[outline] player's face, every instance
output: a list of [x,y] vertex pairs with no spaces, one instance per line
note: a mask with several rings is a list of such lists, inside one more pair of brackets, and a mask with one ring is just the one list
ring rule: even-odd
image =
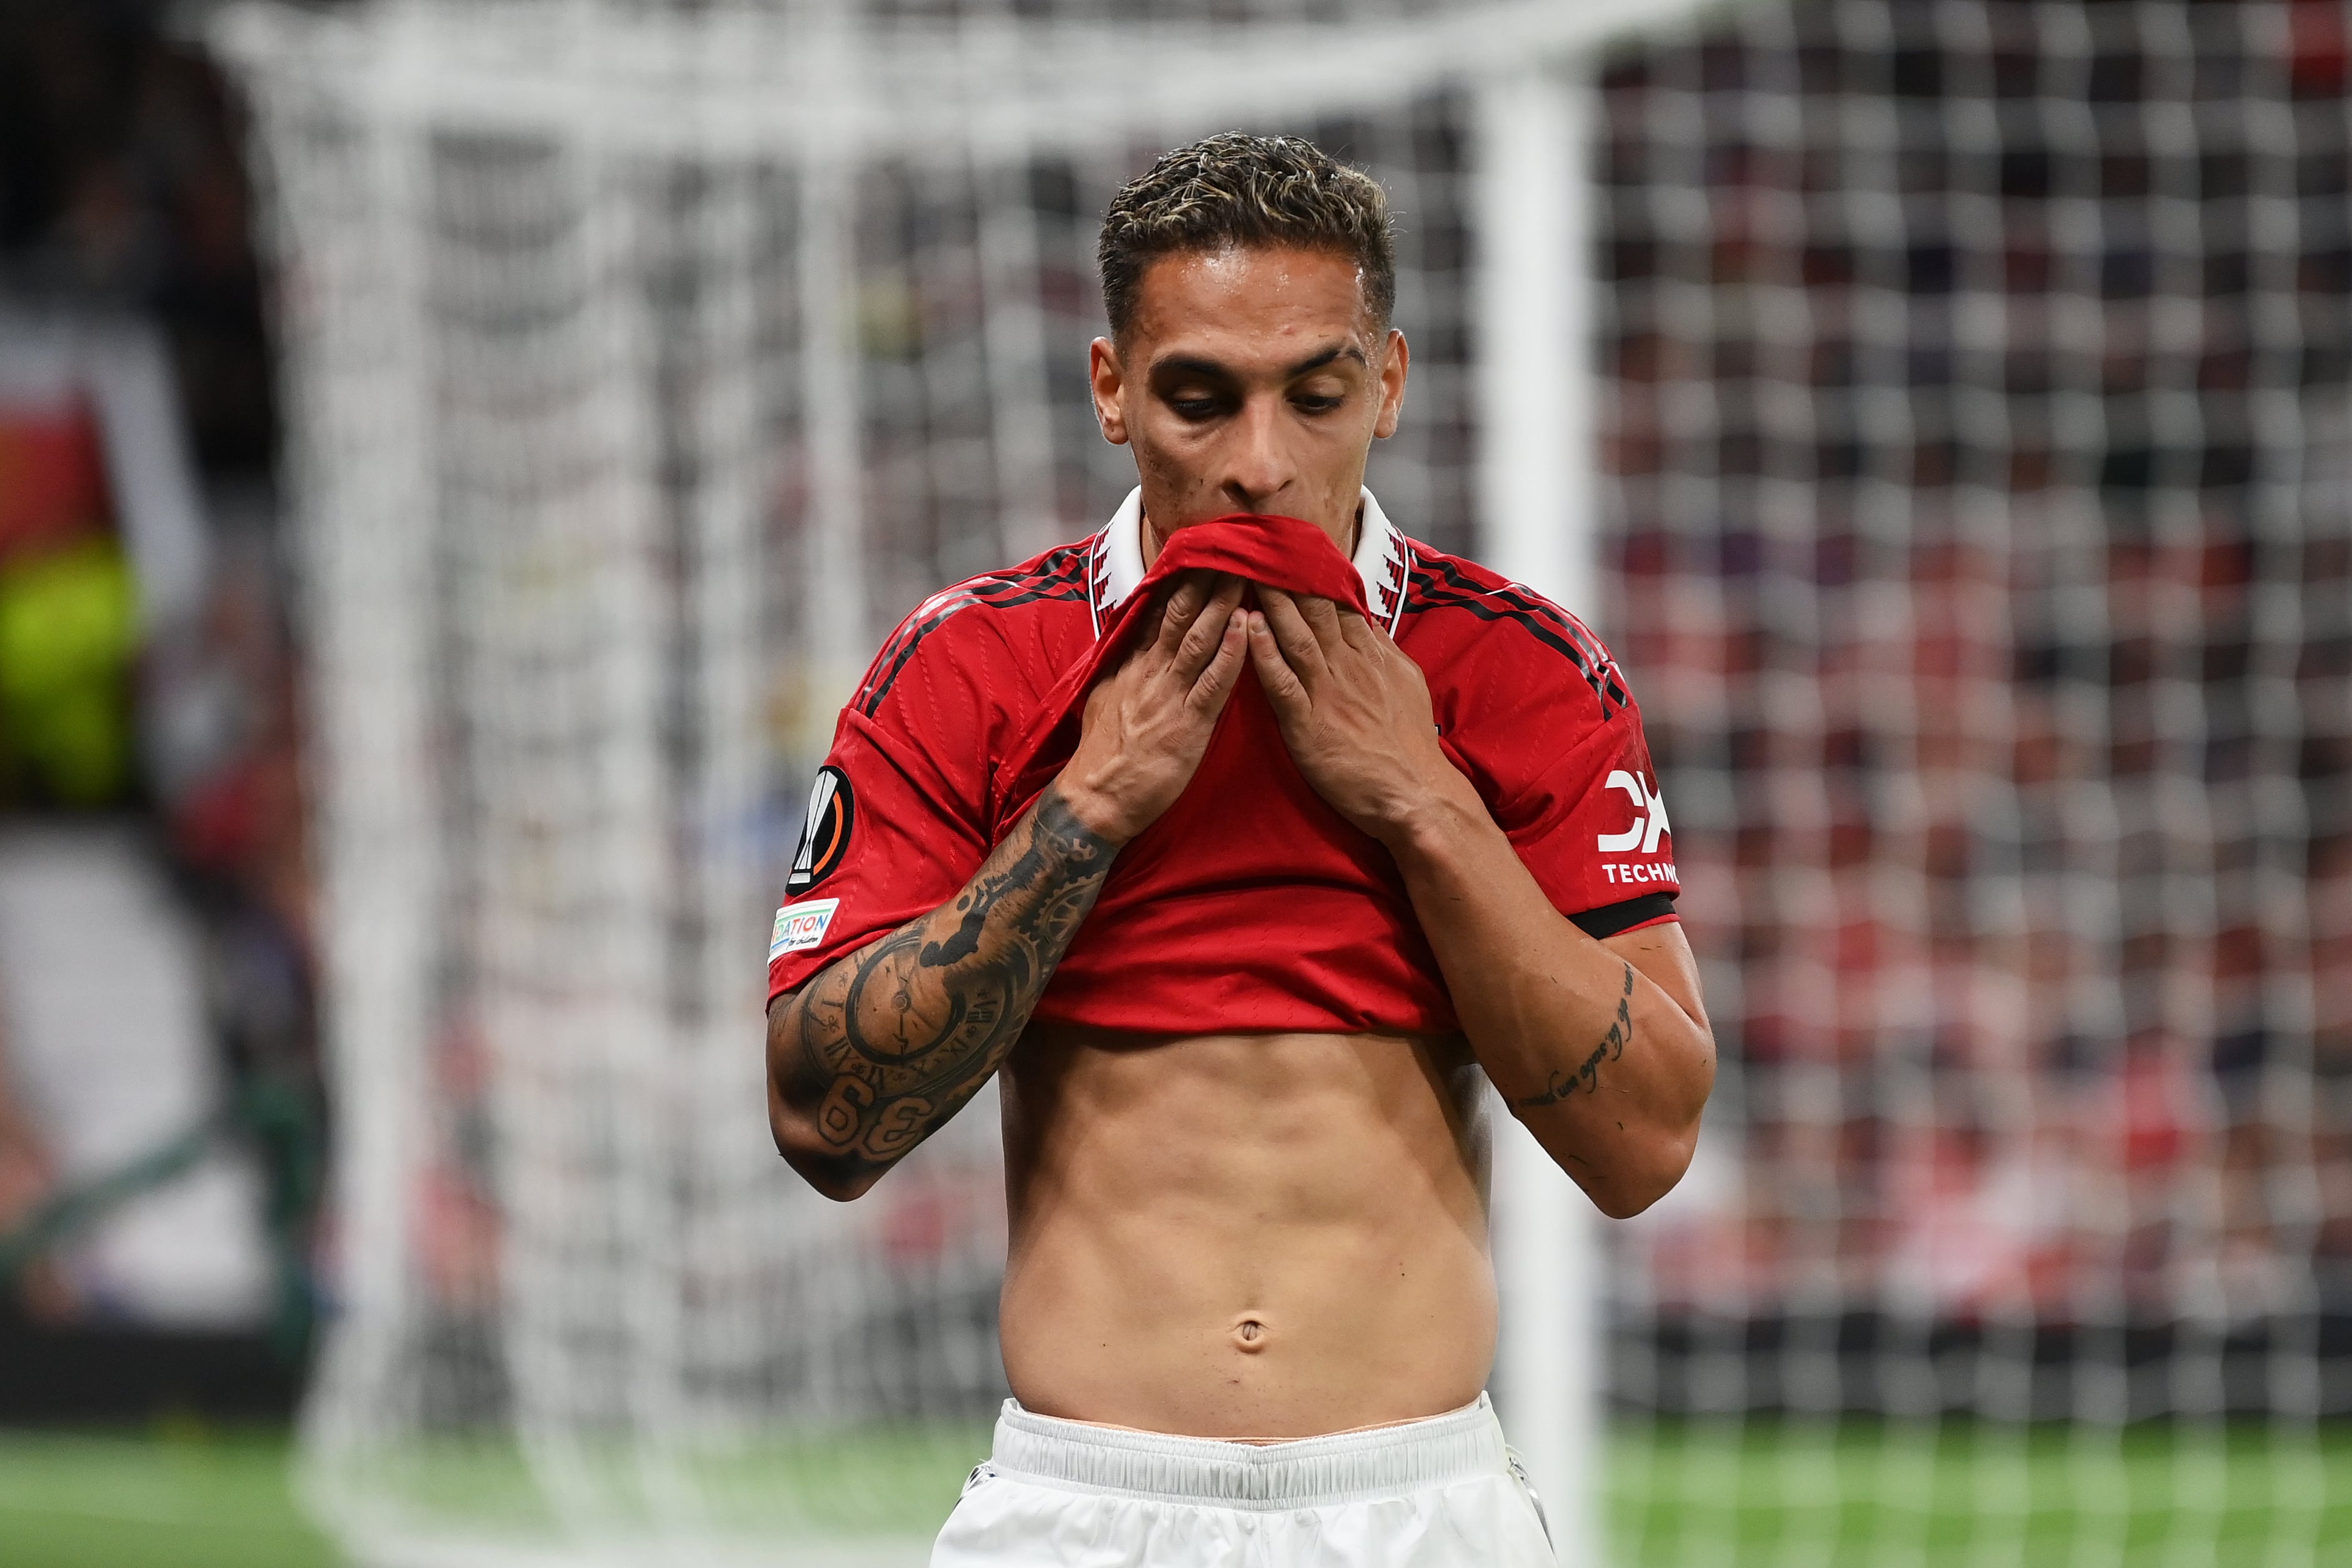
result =
[[1098,338],[1092,347],[1093,397],[1107,438],[1133,447],[1147,515],[1159,534],[1239,510],[1289,515],[1320,526],[1343,550],[1349,548],[1370,444],[1393,433],[1401,411],[1409,357],[1402,334],[1369,319],[1356,264],[1345,256],[1318,250],[1234,248],[1163,257],[1146,268],[1124,344]]

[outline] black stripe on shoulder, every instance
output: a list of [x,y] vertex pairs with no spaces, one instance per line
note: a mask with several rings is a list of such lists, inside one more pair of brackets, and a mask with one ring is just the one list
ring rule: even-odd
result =
[[902,622],[884,646],[852,704],[865,717],[872,718],[924,637],[962,610],[975,603],[1000,610],[1033,602],[1084,601],[1088,597],[1084,575],[1087,544],[1059,546],[1026,568],[988,574],[934,597],[937,608]]
[[1424,571],[1409,608],[1458,608],[1488,622],[1508,621],[1525,628],[1538,643],[1569,659],[1601,703],[1604,721],[1630,704],[1630,696],[1619,677],[1615,664],[1587,630],[1560,609],[1516,586],[1489,587],[1473,580],[1450,559],[1426,554],[1420,560]]

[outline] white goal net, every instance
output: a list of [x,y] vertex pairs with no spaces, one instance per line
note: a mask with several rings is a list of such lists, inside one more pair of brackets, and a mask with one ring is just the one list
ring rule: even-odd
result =
[[2347,231],[2347,9],[2341,5],[1828,0],[1748,8],[1609,64],[1595,174],[1612,640],[1643,699],[1724,1057],[1705,1155],[1689,1187],[1630,1231],[1612,1283],[1622,1538],[1628,1561],[1807,1563],[2312,1563],[2352,1559],[2352,231]]
[[[1480,91],[1528,77],[1645,6],[1230,0],[1127,14],[1084,5],[811,4],[386,4],[338,12],[234,11],[215,35],[247,82],[274,227],[294,494],[303,543],[339,1129],[340,1308],[306,1426],[309,1490],[353,1550],[381,1562],[492,1562],[499,1552],[645,1561],[919,1561],[1004,1394],[993,1324],[1004,1235],[993,1103],[978,1102],[859,1204],[837,1207],[803,1187],[774,1155],[762,1119],[760,942],[834,713],[887,627],[940,585],[1093,530],[1132,485],[1131,459],[1101,441],[1087,411],[1086,344],[1100,329],[1093,246],[1110,193],[1168,146],[1230,127],[1302,132],[1379,178],[1402,217],[1398,319],[1415,346],[1411,414],[1371,475],[1388,513],[1441,547],[1478,549],[1473,313]],[[1519,220],[1570,199],[1573,154],[1539,148],[1552,187],[1512,193]],[[1520,1400],[1523,1428],[1575,1441],[1574,1393]],[[1574,1212],[1529,1186],[1520,1220],[1573,1239]],[[1579,277],[1535,255],[1518,267],[1538,293],[1573,294]],[[1533,1300],[1519,1318],[1541,1339],[1573,1316]],[[1571,371],[1564,340],[1538,379]]]
[[1112,190],[1170,145],[1230,127],[1305,133],[1381,180],[1401,214],[1399,319],[1415,349],[1408,416],[1371,480],[1405,530],[1550,589],[1609,636],[1645,705],[1724,1061],[1701,1157],[1684,1190],[1593,1251],[1580,1208],[1524,1170],[1504,1194],[1505,1418],[1565,1508],[1568,1557],[1664,1563],[2312,1563],[2351,1549],[2352,1072],[2352,443],[2345,12],[2300,1],[1773,0],[1703,9],[1619,0],[392,0],[335,10],[231,9],[215,33],[247,84],[272,225],[307,617],[338,1134],[338,1312],[304,1434],[310,1495],[364,1562],[919,1563],[1003,1392],[993,1333],[1003,1228],[992,1103],[983,1098],[857,1205],[831,1206],[790,1176],[761,1124],[760,944],[834,711],[885,629],[937,586],[1096,528],[1132,481],[1086,412],[1097,224]]

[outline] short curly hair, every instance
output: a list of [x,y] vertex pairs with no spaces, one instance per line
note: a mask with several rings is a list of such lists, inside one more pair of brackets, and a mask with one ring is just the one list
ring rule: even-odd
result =
[[1169,152],[1116,194],[1103,222],[1097,253],[1105,308],[1114,340],[1123,340],[1135,310],[1141,278],[1151,263],[1167,255],[1239,247],[1290,246],[1335,253],[1354,260],[1359,267],[1366,308],[1383,329],[1391,322],[1395,298],[1394,243],[1387,198],[1380,184],[1303,139],[1224,131]]

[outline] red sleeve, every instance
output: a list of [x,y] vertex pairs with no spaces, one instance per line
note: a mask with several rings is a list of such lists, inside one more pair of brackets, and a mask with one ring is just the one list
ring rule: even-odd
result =
[[[1495,817],[1554,906],[1594,936],[1606,936],[1673,917],[1671,900],[1679,891],[1671,830],[1635,706],[1629,700],[1561,751],[1537,761],[1527,777],[1496,803]],[[1589,692],[1580,706],[1592,706]]]
[[1473,583],[1454,595],[1454,607],[1473,609],[1476,620],[1453,616],[1431,629],[1454,641],[1451,658],[1455,705],[1447,735],[1496,821],[1552,904],[1588,933],[1601,938],[1674,917],[1673,900],[1679,891],[1671,831],[1636,705],[1606,646],[1575,616],[1517,584]]
[[839,720],[831,749],[813,788],[807,817],[771,936],[769,998],[796,988],[843,956],[945,903],[973,875],[992,847],[982,827],[990,751],[1002,718],[989,677],[1003,657],[982,610],[967,610],[925,624],[927,604],[894,632]]

